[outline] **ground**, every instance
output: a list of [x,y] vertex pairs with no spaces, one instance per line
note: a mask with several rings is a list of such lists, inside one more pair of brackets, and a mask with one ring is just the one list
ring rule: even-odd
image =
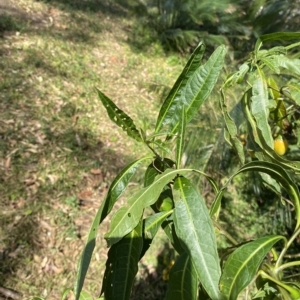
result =
[[[154,121],[162,96],[171,85],[183,66],[184,59],[172,54],[166,55],[158,42],[148,45],[142,50],[139,35],[135,30],[135,16],[129,13],[128,8],[113,1],[62,1],[2,0],[0,6],[0,186],[1,193],[0,240],[0,296],[22,299],[38,296],[48,299],[60,299],[65,289],[73,287],[78,259],[83,248],[91,222],[114,176],[129,162],[146,153],[146,149],[129,139],[123,131],[112,124],[97,98],[96,88],[100,89],[110,97],[142,127],[146,130]],[[91,269],[87,276],[84,289],[95,295],[99,294],[107,249],[102,235],[109,227],[108,219],[100,230]],[[160,286],[161,276],[156,272],[157,256],[163,248],[158,248],[149,258],[148,269],[143,268],[141,279],[150,273],[155,286]],[[163,287],[142,296],[146,299],[159,299],[152,293],[159,293]],[[133,189],[142,182],[138,175],[132,184]],[[137,298],[141,296],[136,290]],[[118,205],[122,205],[123,197]],[[146,284],[141,280],[139,284]]]

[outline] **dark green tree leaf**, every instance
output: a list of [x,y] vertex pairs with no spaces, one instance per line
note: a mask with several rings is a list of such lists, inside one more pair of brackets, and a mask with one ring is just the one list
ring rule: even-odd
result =
[[142,232],[142,222],[140,222],[134,230],[133,230],[118,242],[111,247],[108,253],[108,258],[106,262],[106,267],[101,294],[104,293],[105,299],[108,300],[125,300],[129,299],[134,279],[138,270],[138,264],[143,245]]
[[171,270],[167,293],[166,298],[168,300],[196,300],[197,298],[198,280],[196,271],[189,256],[186,252],[183,252],[178,258],[175,263]]
[[78,263],[75,285],[74,289],[76,300],[79,299],[80,293],[82,289],[84,281],[91,259],[95,246],[95,241],[99,225],[110,212],[113,206],[125,190],[129,183],[131,178],[135,173],[138,167],[144,160],[148,160],[150,157],[145,157],[135,161],[124,168],[114,180],[109,188],[107,195],[105,199],[99,208],[90,228],[86,244],[84,248],[80,259]]
[[141,135],[139,131],[137,129],[133,121],[128,115],[115,105],[113,101],[110,99],[103,93],[99,90],[97,90],[99,98],[106,109],[109,117],[114,123],[120,127],[126,132],[128,136],[140,142],[141,141],[143,140]]
[[205,46],[203,43],[199,43],[199,44],[194,51],[187,63],[182,72],[176,81],[170,92],[164,102],[161,108],[157,119],[156,128],[156,132],[161,131],[162,127],[171,123],[173,117],[169,115],[169,110],[172,109],[173,103],[175,98],[178,98],[181,90],[186,84],[191,75],[193,74],[200,65],[205,50]]
[[239,294],[254,278],[263,259],[273,246],[276,243],[281,239],[285,238],[281,236],[267,236],[248,243],[243,245],[238,248],[230,255],[225,263],[222,274],[220,282],[220,289],[222,294],[229,300],[236,300]]
[[117,242],[137,225],[142,215],[144,208],[153,204],[157,200],[163,189],[173,178],[179,174],[183,175],[193,170],[188,169],[176,170],[172,169],[167,169],[165,172],[157,176],[152,184],[140,190],[136,193],[127,201],[127,205],[121,208],[116,212],[111,221],[110,231],[105,235],[109,246],[110,246]]
[[225,46],[219,46],[210,57],[205,64],[202,65],[195,69],[195,66],[189,60],[191,71],[189,72],[185,72],[180,79],[178,84],[171,97],[167,97],[167,98],[161,109],[156,126],[156,131],[159,131],[163,126],[168,125],[171,134],[177,133],[183,109],[185,106],[187,123],[190,122],[197,112],[204,101],[205,101],[212,91],[216,83],[223,65],[226,52]]
[[184,143],[186,124],[186,117],[185,108],[183,107],[182,113],[181,120],[179,124],[179,128],[178,132],[176,148],[176,164],[177,168],[180,168],[181,166],[181,161],[184,147]]
[[282,187],[286,190],[289,196],[295,207],[296,223],[296,228],[295,230],[299,228],[300,224],[300,194],[297,186],[294,181],[290,178],[289,174],[279,165],[275,163],[263,161],[254,161],[244,165],[242,168],[241,168],[233,175],[229,179],[216,196],[216,197],[211,207],[211,213],[210,211],[211,216],[218,212],[221,202],[222,195],[224,191],[230,182],[234,177],[240,173],[248,171],[255,171],[268,174],[278,182],[280,183]]
[[179,200],[175,198],[174,222],[177,235],[183,247],[190,257],[195,268],[198,277],[201,283],[208,294],[213,300],[221,300],[218,286],[221,274],[219,259],[214,229],[209,213],[204,201],[198,192],[188,179],[179,176],[175,181],[174,188],[178,193]]
[[268,123],[269,113],[269,106],[267,84],[262,74],[257,74],[260,75],[256,79],[253,84],[252,92],[252,96],[251,111],[256,121],[257,126],[261,133],[265,141],[270,148],[274,148],[274,143],[270,127]]
[[226,128],[229,134],[230,138],[230,144],[232,144],[236,150],[241,163],[244,164],[245,160],[243,145],[239,138],[238,137],[238,132],[234,121],[229,114],[225,102],[224,94],[222,93],[221,92],[222,97],[220,99],[220,105],[223,116],[225,122]]

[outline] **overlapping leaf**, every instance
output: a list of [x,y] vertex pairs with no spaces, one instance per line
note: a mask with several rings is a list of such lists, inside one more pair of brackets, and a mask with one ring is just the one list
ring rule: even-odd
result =
[[185,108],[183,107],[181,119],[178,132],[176,147],[176,162],[177,168],[180,168],[181,164],[181,162],[184,146],[184,142],[186,126],[186,117]]
[[245,160],[243,145],[240,140],[237,136],[237,129],[235,123],[229,114],[225,102],[225,97],[223,93],[222,92],[222,96],[220,99],[220,105],[223,116],[226,126],[226,128],[228,132],[230,137],[230,141],[236,150],[239,157],[241,163],[244,164]]
[[111,221],[110,231],[105,235],[109,246],[119,241],[124,236],[132,230],[138,223],[142,215],[144,208],[153,204],[157,200],[163,189],[173,178],[179,174],[183,175],[193,170],[187,169],[176,170],[172,169],[168,169],[160,175],[156,177],[154,182],[148,186],[140,190],[136,193],[128,200],[127,205],[121,208],[116,212]]
[[105,199],[99,208],[90,228],[86,244],[83,251],[77,267],[77,273],[74,290],[76,299],[79,299],[79,297],[83,284],[90,262],[95,245],[95,241],[98,228],[99,225],[110,212],[113,206],[125,190],[130,181],[131,178],[135,173],[138,167],[144,160],[148,160],[150,157],[145,157],[135,161],[124,168],[114,180],[109,188],[107,195]]
[[268,104],[269,106],[268,96],[267,85],[262,75],[259,75],[253,84],[252,93],[252,98],[251,111],[256,121],[258,127],[265,141],[269,147],[273,148],[274,144],[269,124],[268,123],[269,113],[269,109]]
[[200,195],[187,178],[179,177],[175,181],[174,188],[178,193],[179,200],[175,199],[174,221],[176,232],[180,241],[182,246],[189,255],[195,268],[198,277],[201,283],[208,294],[213,300],[220,300],[219,288],[218,286],[221,274],[214,230],[213,225],[204,201]]
[[120,127],[126,132],[129,137],[133,138],[138,141],[143,141],[142,137],[140,133],[137,129],[133,121],[126,113],[116,106],[112,100],[110,99],[103,93],[99,90],[97,90],[99,98],[106,109],[109,117],[114,123]]
[[138,263],[143,246],[142,233],[142,222],[140,222],[134,230],[133,230],[117,243],[111,247],[108,253],[108,258],[106,262],[106,269],[105,271],[101,294],[104,293],[105,299],[108,300],[126,300],[130,298],[131,291],[135,276],[138,270]]
[[186,252],[183,252],[176,261],[170,272],[170,276],[166,298],[168,300],[197,300],[197,291],[198,285],[197,274],[195,269],[189,256]]
[[156,128],[155,132],[159,132],[162,128],[162,127],[171,123],[172,118],[169,114],[169,110],[173,105],[174,99],[179,95],[180,91],[186,84],[189,78],[195,71],[200,65],[205,49],[205,45],[201,42],[196,48],[191,56],[188,61],[182,72],[176,81],[170,92],[164,102],[161,108],[157,119]]
[[271,162],[261,161],[254,161],[244,165],[242,168],[241,168],[232,176],[229,179],[216,196],[216,197],[211,207],[210,214],[212,216],[217,213],[220,207],[222,195],[224,191],[233,178],[240,173],[248,171],[255,171],[265,173],[270,175],[274,179],[281,184],[282,187],[286,190],[289,195],[291,200],[295,206],[296,224],[296,229],[298,229],[300,225],[300,195],[299,190],[297,186],[294,181],[290,178],[289,174],[279,165]]
[[284,238],[281,236],[267,236],[248,243],[241,246],[234,251],[228,258],[224,266],[220,282],[220,287],[221,293],[225,296],[227,300],[236,300],[239,294],[254,278],[261,263],[266,255],[270,250],[276,242]]
[[199,64],[199,60],[195,59],[199,54],[197,51],[202,53],[200,46],[195,51],[196,53],[193,59],[191,58],[182,74],[171,91],[170,94],[165,101],[160,111],[156,126],[156,131],[160,131],[163,126],[169,126],[169,130],[173,134],[177,132],[183,109],[185,106],[187,118],[186,116],[187,124],[194,117],[202,103],[208,98],[216,83],[223,65],[224,58],[226,53],[225,46],[219,46],[210,57],[205,64],[195,67]]

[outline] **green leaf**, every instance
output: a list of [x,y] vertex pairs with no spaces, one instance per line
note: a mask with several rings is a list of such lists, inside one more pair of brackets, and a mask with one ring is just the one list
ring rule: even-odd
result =
[[170,129],[171,134],[174,134],[178,129],[182,113],[183,107],[186,109],[187,123],[190,122],[199,109],[203,102],[205,101],[212,91],[216,83],[223,65],[226,52],[225,46],[222,45],[217,48],[204,65],[199,66],[197,69],[191,68],[194,71],[184,73],[184,78],[181,79],[181,82],[174,92],[171,98],[167,97],[166,104],[164,103],[158,118],[158,122],[156,127],[156,131],[159,131],[163,126],[168,125]]
[[79,300],[93,300],[93,297],[86,292],[84,291],[83,290],[80,294],[80,296]]
[[181,120],[180,124],[177,138],[176,153],[176,165],[178,169],[180,168],[184,145],[185,132],[186,126],[186,117],[185,108],[183,107],[182,113]]
[[95,246],[95,241],[99,225],[110,212],[112,208],[116,202],[120,197],[125,190],[130,181],[131,178],[135,173],[138,167],[144,160],[148,160],[150,157],[145,157],[135,161],[130,164],[124,168],[114,180],[109,188],[107,195],[105,199],[102,203],[97,212],[96,216],[95,216],[88,234],[87,241],[84,248],[80,259],[78,263],[75,284],[74,290],[75,294],[76,300],[78,300],[91,259]]
[[269,124],[268,125],[269,111],[268,105],[269,103],[268,98],[268,94],[267,85],[264,79],[261,75],[254,81],[252,91],[252,96],[251,111],[256,121],[257,126],[260,130],[263,137],[265,141],[270,148],[274,148],[274,143],[272,135]]
[[148,217],[144,220],[144,233],[146,238],[152,240],[155,236],[162,223],[163,223],[168,216],[172,214],[173,210],[169,211],[166,211],[157,213]]
[[300,161],[289,161],[283,158],[275,153],[274,149],[269,146],[264,139],[260,130],[258,130],[256,123],[250,111],[249,106],[249,102],[251,95],[252,88],[245,92],[242,98],[242,105],[246,119],[247,119],[248,123],[252,130],[251,135],[258,146],[262,152],[254,154],[258,157],[260,153],[264,160],[270,160],[276,163],[285,168],[293,170],[300,174]]
[[300,38],[300,33],[298,32],[277,32],[275,33],[267,34],[260,36],[256,42],[255,47],[255,51],[256,53],[263,43],[265,43],[275,41],[282,41],[295,40],[299,40]]
[[181,90],[186,84],[189,78],[196,70],[199,66],[201,62],[205,50],[205,46],[201,41],[192,54],[182,72],[178,78],[175,83],[164,102],[160,110],[157,120],[155,132],[160,132],[162,127],[170,123],[172,119],[168,111],[172,108],[173,104],[175,98],[179,96]]
[[167,169],[165,172],[157,176],[152,184],[140,190],[136,193],[127,201],[127,205],[119,209],[114,215],[111,221],[110,231],[104,235],[105,237],[109,246],[110,246],[117,242],[137,225],[142,215],[144,208],[153,204],[157,200],[163,189],[174,177],[180,174],[183,175],[193,170],[187,169],[177,170],[171,169]]
[[105,300],[126,300],[130,298],[131,291],[138,268],[138,264],[143,245],[142,234],[142,222],[140,222],[134,230],[133,230],[117,243],[111,247],[108,253],[108,258],[106,262],[106,267],[101,294],[104,292]]
[[195,269],[188,254],[185,252],[183,252],[176,261],[170,272],[170,276],[166,298],[168,300],[197,300],[197,291],[198,285],[197,274]]
[[113,101],[110,99],[103,93],[99,90],[97,90],[99,98],[106,109],[109,117],[114,123],[120,127],[126,132],[128,136],[140,142],[144,140],[143,139],[140,133],[137,129],[133,121],[128,115],[115,105]]
[[241,163],[244,164],[245,160],[243,145],[239,138],[237,137],[238,133],[236,126],[234,121],[229,114],[226,106],[225,101],[224,93],[222,91],[220,101],[220,105],[223,116],[226,126],[228,132],[230,137],[230,141],[236,150]]
[[266,255],[271,249],[275,243],[277,243],[281,239],[285,238],[281,236],[267,236],[245,244],[236,249],[228,258],[224,266],[220,282],[220,289],[222,294],[229,300],[236,300],[239,294],[255,277],[259,267],[261,263]]
[[176,232],[180,241],[182,246],[189,255],[196,270],[197,275],[201,283],[208,294],[213,300],[220,300],[220,295],[218,286],[221,274],[220,266],[214,229],[208,210],[203,199],[188,179],[179,176],[175,181],[174,188],[179,194],[180,200],[175,199],[174,221]]
[[243,172],[250,171],[255,171],[264,173],[268,174],[277,181],[278,181],[288,194],[295,207],[296,222],[296,226],[295,230],[299,229],[300,223],[300,194],[297,186],[294,181],[290,178],[289,174],[279,165],[275,163],[264,161],[254,161],[244,165],[242,168],[241,168],[233,175],[229,178],[225,185],[220,190],[211,206],[211,216],[218,212],[220,205],[221,200],[224,190],[235,176]]
[[[300,59],[294,58],[289,58],[288,56],[282,55],[272,55],[265,59],[264,62],[268,63],[270,68],[278,74],[280,74],[280,69],[285,69],[290,72],[288,73],[291,74],[300,75]],[[272,66],[273,68],[270,67]]]

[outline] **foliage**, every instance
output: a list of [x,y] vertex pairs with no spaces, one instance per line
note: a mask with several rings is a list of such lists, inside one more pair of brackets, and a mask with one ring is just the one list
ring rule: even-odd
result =
[[[227,77],[221,88],[220,106],[226,126],[225,138],[239,156],[240,166],[221,185],[201,170],[194,168],[186,168],[183,163],[183,155],[186,127],[205,100],[207,100],[216,84],[224,63],[226,48],[220,45],[204,64],[202,60],[205,46],[202,42],[197,46],[161,107],[153,133],[149,133],[137,128],[133,120],[106,96],[98,90],[99,99],[105,107],[111,120],[125,131],[130,137],[147,146],[152,156],[139,159],[125,167],[111,184],[106,198],[100,207],[92,225],[87,242],[78,266],[77,280],[75,286],[76,299],[83,298],[81,291],[94,247],[98,227],[109,214],[120,196],[128,189],[131,178],[140,166],[147,160],[148,165],[144,174],[144,186],[127,198],[127,204],[117,210],[111,218],[110,229],[105,235],[109,249],[101,294],[107,299],[129,299],[132,285],[138,269],[138,263],[150,247],[160,226],[177,253],[176,261],[170,272],[169,287],[165,299],[198,299],[198,296],[215,300],[226,299],[235,300],[244,289],[252,289],[247,298],[300,299],[300,285],[292,281],[293,268],[300,265],[300,261],[288,259],[287,252],[300,234],[300,196],[297,177],[300,170],[300,162],[291,160],[286,156],[277,154],[274,148],[274,138],[281,136],[288,138],[293,134],[293,127],[297,121],[299,102],[299,80],[300,60],[290,55],[300,42],[296,42],[285,46],[276,46],[266,50],[263,46],[270,42],[300,40],[300,34],[284,32],[260,36],[249,59],[242,64],[238,70]],[[287,199],[285,204],[293,207],[294,229],[290,236],[282,234],[265,236],[239,243],[224,229],[219,218],[224,193],[232,180],[240,173],[255,172],[260,173],[265,184]],[[247,128],[245,144],[238,135],[238,128],[228,112],[226,104],[226,96],[229,89],[235,89],[238,85],[242,85],[241,105],[243,109]],[[202,194],[189,178],[193,174],[205,178],[213,188],[215,196],[209,207]],[[221,234],[227,237],[232,246],[227,248],[220,256],[216,237]],[[169,201],[164,209],[160,209],[163,200]],[[149,207],[153,210],[150,216],[144,212]],[[231,224],[236,231],[239,225]]]

